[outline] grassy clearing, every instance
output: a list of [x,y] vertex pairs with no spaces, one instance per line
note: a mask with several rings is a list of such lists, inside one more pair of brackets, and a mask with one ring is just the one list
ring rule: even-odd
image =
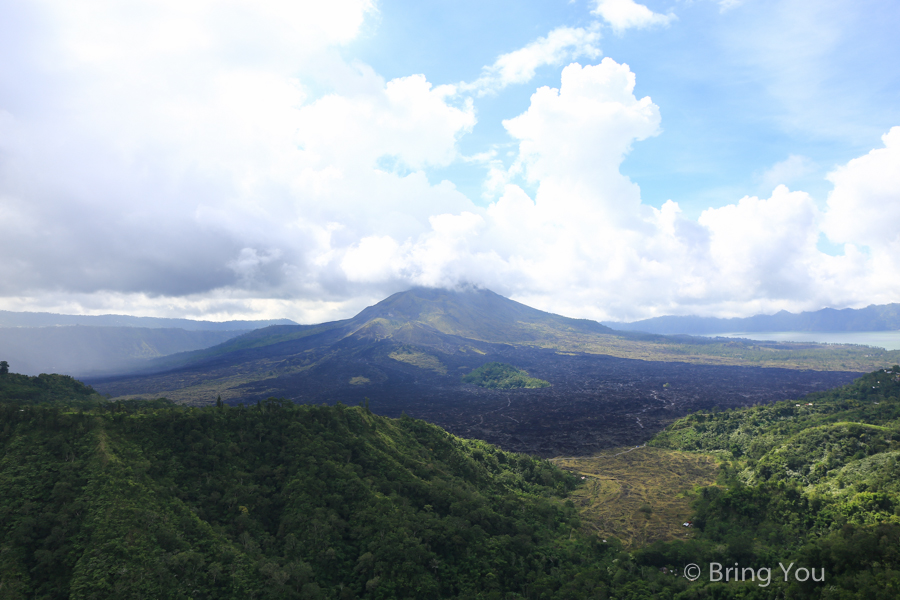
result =
[[493,389],[506,389],[525,388],[529,389],[550,387],[550,382],[528,376],[527,372],[521,370],[511,365],[497,362],[492,362],[484,365],[463,376],[461,381],[483,387]]
[[407,349],[405,348],[389,354],[389,358],[421,368],[437,372],[441,374],[447,374],[447,369],[436,357],[414,349]]
[[695,486],[710,486],[717,476],[719,468],[717,460],[713,455],[645,447],[611,449],[593,457],[558,458],[553,460],[556,465],[585,478],[585,485],[571,494],[570,498],[580,510],[580,516],[585,525],[602,537],[615,537],[629,547],[641,546],[658,540],[688,539],[692,532],[682,524],[692,516],[691,503]]

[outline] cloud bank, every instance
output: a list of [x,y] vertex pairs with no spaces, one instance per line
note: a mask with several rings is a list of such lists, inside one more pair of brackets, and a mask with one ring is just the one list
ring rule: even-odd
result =
[[[779,185],[807,164],[796,156],[765,175],[773,191],[768,198],[744,197],[688,220],[672,200],[657,208],[643,204],[638,186],[621,173],[620,166],[634,144],[661,133],[661,109],[648,97],[635,96],[635,73],[610,57],[589,65],[600,56],[597,27],[559,28],[520,49],[502,55],[471,84],[445,85],[416,74],[386,80],[367,65],[344,59],[339,48],[357,36],[373,5],[349,0],[324,7],[316,3],[144,4],[119,5],[96,1],[97,20],[63,2],[4,9],[0,19],[30,37],[4,41],[0,95],[0,309],[229,318],[286,317],[311,322],[346,316],[367,303],[410,286],[480,285],[547,310],[594,319],[633,319],[662,314],[746,315],[762,312],[890,302],[900,299],[900,127],[888,131],[883,146],[830,172],[834,188],[822,210],[808,194]],[[434,172],[462,160],[458,143],[477,125],[477,99],[513,84],[525,85],[541,66],[565,64],[557,86],[535,89],[525,110],[502,123],[512,144],[511,166],[492,168],[490,203],[476,203]],[[670,22],[631,1],[599,2],[596,12],[617,30]],[[816,249],[821,234],[845,249],[835,257]]]

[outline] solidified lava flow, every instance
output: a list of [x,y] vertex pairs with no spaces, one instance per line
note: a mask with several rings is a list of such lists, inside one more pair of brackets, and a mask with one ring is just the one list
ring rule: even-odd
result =
[[[508,450],[543,456],[589,455],[608,447],[641,444],[673,420],[697,410],[722,409],[779,401],[843,385],[857,377],[859,373],[810,371],[633,360],[592,354],[562,355],[551,350],[504,346],[482,355],[440,356],[448,369],[445,375],[385,358],[385,352],[362,353],[351,360],[335,360],[303,374],[246,386],[247,400],[279,395],[303,403],[333,403],[358,404],[368,398],[372,411],[395,418],[404,414],[432,422],[459,436],[482,439]],[[461,383],[460,376],[483,363],[496,360],[511,364],[553,384],[547,389],[491,390]],[[366,385],[346,385],[354,375],[370,379]]]

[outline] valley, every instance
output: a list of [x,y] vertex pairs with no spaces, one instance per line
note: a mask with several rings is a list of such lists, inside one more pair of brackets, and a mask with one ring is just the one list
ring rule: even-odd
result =
[[[770,403],[846,384],[860,373],[853,368],[823,369],[838,359],[858,367],[862,348],[757,343],[617,333],[597,323],[566,318],[536,310],[481,289],[463,292],[416,289],[393,296],[348,320],[312,326],[282,326],[260,329],[209,349],[159,359],[160,372],[88,380],[99,392],[124,399],[165,397],[179,404],[206,406],[220,398],[229,405],[252,404],[274,397],[304,404],[366,404],[378,414],[396,418],[404,414],[432,422],[460,436],[482,439],[507,450],[546,457],[591,455],[606,448],[644,443],[669,422],[698,410],[724,409]],[[506,363],[550,384],[536,389],[490,389],[464,383],[461,377],[490,362]],[[629,348],[630,357],[603,353],[608,348]],[[762,364],[734,356],[768,356]],[[871,361],[898,357],[900,353],[887,353]],[[733,356],[727,360],[716,354],[728,350]]]
[[[379,599],[395,598],[576,599],[593,597],[641,600],[648,598],[893,598],[898,584],[900,525],[897,476],[900,453],[900,365],[869,373],[842,387],[789,400],[732,410],[700,410],[676,421],[640,445],[608,449],[591,456],[545,460],[453,435],[420,419],[381,417],[365,406],[298,404],[270,399],[250,405],[189,407],[162,400],[108,400],[70,376],[0,373],[0,587],[7,598],[184,597]],[[780,561],[821,575],[726,584],[704,575],[707,565],[737,563],[760,573]],[[702,577],[689,579],[681,574],[688,563],[700,565]],[[403,364],[434,364],[398,351]],[[540,376],[538,360],[526,371]]]
[[637,447],[611,449],[590,457],[566,457],[552,460],[555,465],[580,477],[584,483],[569,496],[578,509],[584,525],[602,538],[616,538],[630,548],[636,548],[656,542],[692,539],[695,528],[684,526],[693,516],[692,504],[696,498],[696,488],[713,485],[718,475],[720,459],[711,454],[686,452],[643,445]]
[[[307,354],[306,364],[243,363],[242,370],[223,368],[212,372],[233,387],[224,391],[205,381],[209,371],[182,370],[138,379],[93,383],[99,391],[122,397],[139,397],[190,382],[186,387],[159,394],[177,402],[194,405],[209,405],[220,395],[226,402],[251,404],[273,396],[304,404],[341,403],[352,405],[368,402],[373,412],[394,418],[404,414],[432,422],[458,435],[487,441],[508,450],[548,457],[564,455],[590,455],[605,448],[643,443],[668,423],[697,410],[723,409],[773,402],[850,383],[857,373],[789,370],[636,360],[589,354],[562,354],[552,350],[483,343],[455,353],[420,354],[439,358],[443,371],[390,358],[402,349],[390,341],[381,341],[349,356]],[[460,376],[491,360],[508,363],[550,383],[551,387],[534,389],[488,389],[463,383]],[[274,375],[259,381],[246,380],[249,370],[268,364]]]

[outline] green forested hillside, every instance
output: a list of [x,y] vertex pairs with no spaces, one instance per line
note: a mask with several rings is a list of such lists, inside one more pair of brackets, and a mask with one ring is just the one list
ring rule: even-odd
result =
[[408,418],[393,420],[375,416],[362,407],[297,406],[273,401],[250,407],[193,409],[107,402],[88,412],[55,406],[2,404],[0,412],[0,598],[584,598],[603,593],[611,581],[606,569],[618,555],[613,545],[579,534],[575,509],[558,498],[575,485],[575,479],[546,462],[500,451],[482,442],[461,440],[434,426]]
[[31,376],[14,373],[0,373],[0,403],[49,404],[57,404],[86,407],[95,405],[103,399],[93,388],[69,376],[52,374],[42,374],[38,376]]
[[[93,406],[81,405],[70,392],[0,404],[0,598],[525,598],[710,599],[791,598],[897,598],[900,591],[900,369],[872,373],[843,388],[789,402],[716,413],[699,413],[678,421],[651,442],[652,446],[718,454],[723,462],[719,483],[695,490],[693,538],[624,550],[615,540],[596,537],[564,497],[582,481],[546,462],[459,438],[420,420],[379,418],[363,407],[298,406],[274,400],[247,407],[183,408],[164,401],[116,403],[93,397]],[[709,565],[740,565],[743,581],[710,581]],[[700,578],[691,582],[680,574],[688,563],[700,565]],[[18,387],[42,386],[41,378],[23,378]],[[806,575],[783,577],[779,562]],[[82,390],[68,377],[51,381]]]
[[[679,568],[691,562],[701,566],[702,576],[692,585],[680,578],[673,579],[662,596],[728,598],[895,598],[900,596],[900,376],[900,366],[890,370],[878,370],[845,387],[791,401],[733,411],[692,415],[680,420],[656,437],[650,444],[668,448],[720,452],[726,465],[719,485],[702,489],[695,507],[695,540],[654,545],[635,552],[636,565]],[[762,588],[759,581],[710,583],[707,565],[713,562],[745,568],[772,568],[772,584]],[[792,575],[785,580],[778,563],[811,570],[825,582],[799,581]]]

